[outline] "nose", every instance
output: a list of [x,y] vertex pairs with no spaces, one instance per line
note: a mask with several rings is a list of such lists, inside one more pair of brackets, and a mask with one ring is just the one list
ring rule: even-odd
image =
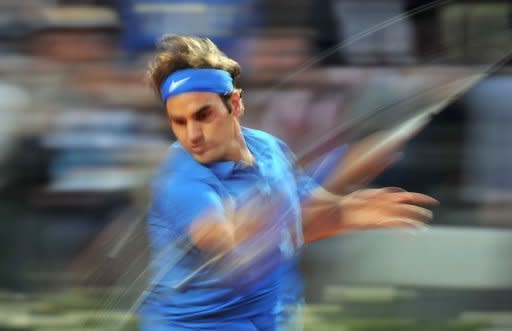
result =
[[200,143],[202,139],[202,134],[201,125],[197,123],[193,123],[192,121],[188,123],[187,127],[187,131],[188,139],[191,145],[194,145]]

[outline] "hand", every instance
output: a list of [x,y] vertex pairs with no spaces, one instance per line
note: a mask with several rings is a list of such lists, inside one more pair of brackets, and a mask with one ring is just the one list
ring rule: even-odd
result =
[[352,230],[376,228],[411,227],[424,227],[426,222],[430,221],[433,215],[431,211],[423,206],[434,206],[440,204],[437,200],[424,194],[408,192],[402,189],[390,187],[388,188],[358,190],[343,197],[339,202],[341,210],[341,219],[339,225],[339,230]]

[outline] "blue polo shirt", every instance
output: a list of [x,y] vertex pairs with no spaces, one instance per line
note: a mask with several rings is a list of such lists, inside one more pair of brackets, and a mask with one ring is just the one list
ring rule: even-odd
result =
[[[142,330],[276,330],[279,318],[283,318],[285,305],[301,296],[296,267],[297,254],[303,243],[300,206],[301,200],[308,197],[317,184],[295,168],[293,154],[283,142],[265,132],[244,128],[242,132],[249,149],[255,158],[253,166],[242,162],[225,161],[206,165],[199,164],[177,141],[170,147],[167,156],[154,179],[152,187],[152,203],[148,214],[147,229],[150,241],[152,259],[151,264],[152,275],[146,298],[140,310]],[[212,256],[194,247],[188,236],[188,228],[193,221],[205,214],[216,214],[220,220],[253,199],[263,206],[272,206],[260,235],[247,241],[235,251],[214,260]],[[244,263],[234,263],[248,256],[252,257]]]

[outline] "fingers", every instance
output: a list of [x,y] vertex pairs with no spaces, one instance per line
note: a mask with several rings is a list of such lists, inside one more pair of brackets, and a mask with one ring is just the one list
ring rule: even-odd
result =
[[408,193],[407,191],[399,187],[387,187],[379,189],[380,193],[379,191],[380,194],[391,193]]
[[406,192],[406,191],[400,188],[396,187],[385,187],[387,188],[369,189],[362,189],[349,194],[357,198],[366,199],[379,199],[386,198],[386,195],[393,193]]
[[382,204],[382,208],[386,211],[385,214],[393,219],[410,220],[417,222],[429,222],[433,217],[432,211],[422,206],[432,206],[440,204],[437,200],[427,195],[423,194],[405,191],[399,188],[390,187],[392,188],[386,188],[381,195],[380,203]]
[[409,192],[397,192],[390,197],[391,200],[397,202],[401,203],[414,204],[430,206],[434,206],[439,205],[439,201],[427,195],[419,193]]
[[342,201],[343,211],[349,226],[350,227],[362,229],[375,228],[394,228],[398,227],[421,228],[425,228],[425,222],[429,222],[433,217],[433,213],[428,207],[434,206],[440,204],[437,200],[427,195],[418,193],[409,192],[397,187],[385,187],[387,188],[359,190],[344,197]]
[[384,187],[386,188],[374,189],[367,189],[361,190],[354,192],[358,198],[375,198],[392,202],[402,203],[418,205],[433,206],[439,205],[439,201],[427,195],[413,192],[409,192],[401,188],[397,187]]
[[428,226],[424,223],[413,219],[405,218],[394,218],[392,219],[388,219],[377,222],[378,227],[385,228],[399,228],[408,227],[418,229],[426,229],[427,227]]
[[413,205],[405,204],[394,204],[389,207],[388,213],[391,217],[409,219],[421,222],[425,222],[430,221],[433,217],[433,213],[428,209]]

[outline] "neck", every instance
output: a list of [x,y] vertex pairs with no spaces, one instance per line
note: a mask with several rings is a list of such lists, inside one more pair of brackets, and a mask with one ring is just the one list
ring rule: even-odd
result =
[[255,160],[254,157],[246,145],[245,147],[241,152],[241,160],[250,165],[252,165],[253,164]]
[[243,136],[241,128],[237,122],[236,125],[237,123],[235,130],[236,128],[237,135],[233,142],[233,149],[237,151],[236,152],[233,158],[233,161],[243,161],[251,165],[253,164],[255,160],[254,157],[249,149]]

